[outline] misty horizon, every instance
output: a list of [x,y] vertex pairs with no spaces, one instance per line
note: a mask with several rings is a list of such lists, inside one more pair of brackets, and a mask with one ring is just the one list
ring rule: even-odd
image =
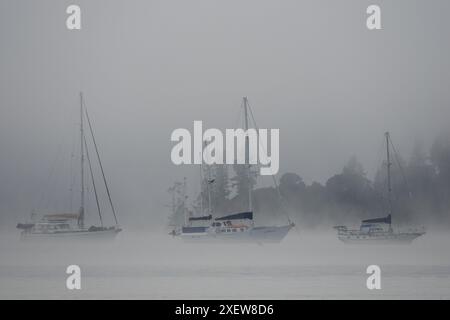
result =
[[[96,137],[121,224],[132,228],[157,229],[166,225],[169,210],[165,206],[170,200],[166,191],[172,182],[187,177],[192,185],[191,194],[195,194],[197,167],[174,165],[170,160],[170,133],[177,128],[190,127],[194,120],[202,120],[208,128],[234,128],[242,97],[246,95],[261,128],[280,128],[280,168],[278,178],[288,172],[297,173],[308,185],[316,181],[322,184],[341,170],[353,155],[361,162],[370,180],[374,177],[383,157],[383,133],[388,130],[403,159],[409,159],[416,143],[429,150],[435,138],[448,132],[450,93],[447,88],[450,79],[449,46],[445,19],[435,18],[450,9],[448,1],[436,1],[432,5],[417,1],[403,5],[380,1],[384,11],[383,28],[379,33],[370,33],[364,27],[364,13],[369,1],[317,2],[285,1],[281,4],[270,1],[230,1],[213,4],[206,1],[174,2],[138,1],[128,4],[117,1],[78,1],[85,11],[82,30],[75,32],[66,31],[63,21],[67,1],[18,1],[13,4],[4,2],[0,4],[0,38],[2,42],[0,86],[0,149],[3,155],[0,167],[0,224],[8,229],[28,217],[44,196],[53,201],[54,211],[68,205],[62,194],[67,195],[71,153],[76,153],[76,138],[78,122],[78,92],[83,91],[96,133]],[[59,181],[48,186],[48,176],[57,155],[66,157],[58,169]]]

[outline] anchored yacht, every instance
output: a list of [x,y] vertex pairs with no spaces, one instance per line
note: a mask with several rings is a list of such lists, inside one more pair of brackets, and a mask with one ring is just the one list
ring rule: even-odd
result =
[[[184,224],[180,227],[175,227],[169,234],[180,238],[187,241],[226,242],[249,242],[264,243],[269,242],[274,243],[281,242],[294,226],[287,214],[287,224],[276,226],[257,226],[254,222],[253,201],[252,197],[253,187],[252,183],[248,183],[249,188],[248,193],[248,210],[243,212],[231,213],[223,216],[213,217],[211,206],[211,193],[209,187],[209,183],[215,180],[208,177],[208,181],[207,185],[208,191],[208,215],[203,215],[203,206],[200,210],[202,215],[194,216],[188,212],[184,203],[186,198],[186,181],[184,181],[181,193],[182,203],[181,207],[184,214]],[[247,133],[249,126],[249,112],[252,112],[248,104],[248,100],[245,96],[243,99],[244,119],[244,129]],[[250,180],[251,173],[251,166],[248,161],[249,149],[249,139],[247,135],[245,138],[245,146],[246,162],[244,175]],[[274,178],[278,193],[278,186]],[[253,113],[252,118],[254,123]],[[253,124],[257,127],[256,123]]]
[[411,229],[403,231],[399,230],[395,230],[392,226],[392,207],[391,194],[392,190],[391,185],[391,175],[390,168],[392,164],[390,158],[390,145],[392,145],[390,138],[389,132],[385,133],[386,144],[387,178],[388,199],[389,211],[387,216],[379,218],[363,220],[362,221],[359,229],[351,229],[346,226],[337,226],[333,227],[337,230],[338,239],[345,243],[352,244],[405,244],[410,243],[415,239],[425,234],[425,230],[423,227],[418,229]]
[[[192,241],[204,240],[210,242],[217,240],[221,242],[226,241],[249,242],[265,243],[269,242],[274,243],[281,242],[288,233],[290,229],[294,226],[292,223],[284,226],[255,226],[253,220],[253,212],[243,212],[224,216],[212,219],[212,216],[189,218],[190,226],[183,226],[178,234],[183,240]],[[198,225],[199,218],[203,220],[202,222],[207,221],[208,225]]]
[[363,220],[359,229],[353,230],[349,229],[345,226],[336,226],[335,228],[338,232],[338,237],[342,242],[352,244],[380,244],[384,243],[389,244],[411,243],[412,241],[425,233],[425,229],[412,229],[402,232],[393,230],[391,222],[391,215],[381,218]]
[[[35,214],[32,214],[32,222],[18,224],[17,228],[21,230],[21,238],[24,239],[90,239],[113,239],[121,230],[118,224],[115,208],[111,199],[110,191],[108,186],[99,154],[92,127],[87,110],[84,106],[84,102],[82,93],[80,93],[80,157],[81,161],[80,166],[81,184],[80,207],[77,213],[58,213],[46,214],[36,221]],[[115,221],[115,225],[109,227],[104,225],[102,211],[99,202],[97,190],[92,169],[91,159],[89,155],[87,140],[85,135],[83,122],[86,117],[90,134],[101,172],[103,181],[108,197],[110,207]],[[86,190],[85,179],[85,160],[87,160],[98,212],[100,222],[100,226],[85,227],[85,194]]]

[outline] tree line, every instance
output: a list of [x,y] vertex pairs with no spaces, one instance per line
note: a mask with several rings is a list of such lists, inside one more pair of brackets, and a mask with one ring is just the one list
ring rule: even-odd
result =
[[[306,184],[300,175],[292,172],[284,173],[277,182],[278,186],[254,188],[252,194],[252,204],[256,223],[281,223],[288,217],[299,226],[307,228],[316,228],[339,224],[357,224],[362,219],[386,216],[388,212],[387,165],[386,160],[380,165],[373,179],[369,179],[362,164],[353,155],[342,169],[342,171],[330,177],[324,184],[317,182]],[[406,160],[396,153],[391,162],[392,205],[393,221],[394,225],[437,224],[450,227],[450,135],[441,135],[435,139],[428,151],[419,143],[415,144],[410,158]],[[189,215],[200,215],[200,207],[204,213],[212,212],[213,217],[248,210],[249,186],[256,186],[256,169],[248,175],[246,165],[234,165],[230,171],[228,166],[214,165],[208,168],[209,172],[203,176],[202,190],[195,200]],[[181,216],[186,205],[184,200],[177,204],[172,219],[178,216],[178,223],[182,222]]]

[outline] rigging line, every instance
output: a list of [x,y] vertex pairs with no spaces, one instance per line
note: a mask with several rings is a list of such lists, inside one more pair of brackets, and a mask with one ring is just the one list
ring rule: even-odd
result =
[[[73,212],[73,208],[74,192],[73,192],[75,184],[75,176],[73,172],[73,163],[72,163],[71,164],[71,178],[69,190],[70,192],[70,212]],[[74,155],[73,152],[71,158],[74,158]],[[71,161],[72,162],[72,159]]]
[[[374,182],[379,169],[382,168],[383,168],[383,164],[384,160],[383,159],[384,155],[383,151],[385,147],[385,139],[384,137],[380,140],[380,144],[378,149],[377,150],[377,154],[378,156],[376,164],[376,169],[374,177]],[[381,162],[381,167],[380,165]]]
[[95,149],[99,163],[102,174],[103,179],[107,193],[109,201],[113,214],[116,225],[118,225],[117,217],[116,214],[114,206],[112,202],[112,201],[109,189],[104,172],[104,171],[100,157],[96,142],[91,124],[91,123],[87,110],[86,106],[85,108],[85,112],[89,127],[91,135]]
[[243,107],[243,103],[241,99],[241,104],[239,109],[237,111],[235,119],[237,121],[233,122],[236,123],[236,128],[238,128],[242,126],[242,122],[244,121],[241,121],[242,117],[242,113],[241,110]]
[[409,187],[406,177],[406,175],[400,162],[398,157],[398,153],[395,148],[391,139],[390,137],[389,140],[389,141],[394,152],[394,156],[398,166],[399,166],[400,172],[404,181],[406,188],[408,192],[409,197],[412,198],[412,194]]
[[[275,186],[277,193],[281,200],[285,199],[283,198],[279,189],[279,187],[274,174],[271,175],[271,176]],[[256,130],[259,131],[259,129],[253,114],[252,109],[247,100],[247,104],[249,111],[250,109],[250,115],[251,117]],[[289,223],[292,223],[292,221],[285,207],[283,210],[287,217]],[[264,146],[258,138],[259,142],[260,146],[261,146],[266,154],[267,154],[266,150]],[[279,201],[282,205],[283,208],[285,205],[283,201]],[[270,169],[272,172],[272,173],[274,172]]]
[[70,212],[72,212],[73,206],[73,194],[72,190],[73,186],[73,153],[71,153],[70,158],[70,168],[69,185],[69,206]]
[[75,144],[75,135],[73,130],[72,135],[71,147],[70,164],[70,177],[69,184],[70,200],[69,202],[70,212],[73,212],[73,203],[74,193],[73,191],[75,183],[74,164],[74,160],[75,156],[74,154]]
[[96,203],[100,220],[101,225],[103,228],[103,221],[101,213],[96,186],[93,173],[91,162],[88,150],[87,142],[86,141],[86,137],[84,137],[84,141],[86,153],[86,156],[88,161],[90,173],[94,191]]
[[[384,149],[385,145],[385,138],[383,137],[384,138],[380,140],[380,144],[376,154],[378,154],[377,164],[376,170],[374,175],[373,177],[373,181],[371,182],[372,188],[374,192],[376,197],[380,200],[382,210],[386,210],[385,205],[386,198],[383,193],[385,189],[383,188],[381,192],[375,187],[377,187],[376,182],[375,184],[380,168],[381,170],[384,168],[382,160],[383,155],[382,150]],[[380,163],[382,163],[380,167],[377,165]]]
[[43,188],[42,191],[40,199],[38,205],[38,209],[44,209],[48,210],[50,205],[50,199],[48,198],[44,206],[45,197],[51,182],[54,175],[57,164],[61,154],[62,154],[63,141],[61,141],[58,146],[57,149],[55,157],[51,165],[49,173],[47,179],[45,183],[46,188]]
[[[244,122],[242,108],[243,110],[243,101],[241,98],[240,106],[238,110],[237,110],[235,122],[236,124],[236,128],[242,128],[244,127],[243,122]],[[232,166],[235,166],[234,165],[234,163],[236,160],[237,155],[235,155],[235,159],[233,159],[233,165],[231,166],[227,165],[225,165],[225,167],[228,175],[232,169]],[[226,149],[225,151],[225,157],[226,155]]]

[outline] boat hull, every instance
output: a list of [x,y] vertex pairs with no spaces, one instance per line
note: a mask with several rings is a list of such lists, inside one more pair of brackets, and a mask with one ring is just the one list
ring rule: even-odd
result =
[[242,242],[265,243],[279,243],[284,239],[292,227],[292,225],[286,225],[284,226],[254,227],[242,232],[236,232],[218,233],[211,231],[202,233],[188,234],[183,233],[178,236],[187,242],[216,242],[220,243],[233,242]]
[[362,245],[371,244],[379,245],[384,244],[409,244],[415,239],[419,237],[425,233],[422,232],[418,232],[414,233],[397,233],[374,235],[348,235],[342,234],[338,236],[339,240],[347,244],[364,244]]
[[42,240],[113,240],[122,229],[117,228],[112,229],[90,231],[86,230],[74,231],[51,232],[46,233],[40,232],[21,232],[21,240],[27,241]]

